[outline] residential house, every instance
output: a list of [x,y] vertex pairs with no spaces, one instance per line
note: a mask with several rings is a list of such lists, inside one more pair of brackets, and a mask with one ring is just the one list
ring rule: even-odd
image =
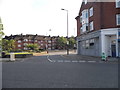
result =
[[104,52],[106,56],[115,57],[120,57],[120,0],[114,0],[114,2],[97,2],[97,0],[93,0],[93,2],[89,2],[88,0],[83,0],[78,16],[76,17],[77,25],[77,53],[83,55],[97,56],[101,56]]
[[60,36],[54,36],[52,37],[50,36],[39,35],[35,34],[37,35],[27,34],[25,35],[21,34],[19,35],[15,35],[5,36],[4,40],[5,39],[10,40],[12,39],[15,40],[15,49],[18,50],[28,50],[28,47],[27,49],[26,45],[31,44],[38,44],[40,49],[44,49],[44,50],[48,49],[49,50],[53,50],[58,48],[57,45],[57,41],[59,37]]

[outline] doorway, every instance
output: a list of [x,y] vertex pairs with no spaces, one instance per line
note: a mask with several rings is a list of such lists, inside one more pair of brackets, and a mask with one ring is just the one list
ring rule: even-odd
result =
[[112,57],[116,57],[116,45],[111,45],[111,49]]

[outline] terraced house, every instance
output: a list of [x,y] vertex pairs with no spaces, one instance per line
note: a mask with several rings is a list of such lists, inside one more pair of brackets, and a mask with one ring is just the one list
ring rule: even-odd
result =
[[57,39],[58,41],[59,36],[52,36],[54,37],[47,36],[39,35],[35,34],[37,35],[27,34],[25,35],[21,34],[19,35],[15,35],[5,36],[4,40],[5,39],[10,40],[12,39],[15,40],[15,49],[18,50],[28,50],[28,47],[27,49],[26,45],[31,44],[38,44],[40,49],[45,49],[43,50],[47,49],[51,50],[56,49],[58,48],[57,43]]
[[77,47],[78,45],[77,53],[82,55],[99,56],[101,56],[103,52],[104,54],[105,52],[106,56],[116,57],[120,57],[120,0],[112,0],[112,2],[96,2],[99,0],[92,0],[92,2],[87,1],[89,0],[84,0],[82,3],[78,16],[76,17],[77,25]]

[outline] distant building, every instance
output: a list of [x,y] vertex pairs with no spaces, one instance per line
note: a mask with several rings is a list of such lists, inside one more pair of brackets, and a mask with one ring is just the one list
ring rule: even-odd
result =
[[19,50],[27,50],[26,45],[29,44],[38,44],[40,49],[45,49],[43,50],[47,49],[51,50],[58,49],[57,42],[57,41],[59,37],[60,36],[52,36],[54,37],[46,36],[39,35],[35,34],[37,35],[28,34],[24,35],[20,34],[22,35],[17,35],[5,36],[4,40],[5,39],[10,40],[12,39],[16,41],[15,42],[16,48],[14,49]]
[[101,56],[102,53],[104,53],[107,55],[105,56],[117,57],[119,56],[120,58],[120,2],[119,0],[115,0],[115,2],[96,2],[96,0],[93,1],[95,2],[87,2],[87,0],[85,0],[85,2],[83,1],[80,9],[79,14],[76,18],[77,22],[77,43],[78,49],[77,47],[78,54],[85,55],[97,56]]

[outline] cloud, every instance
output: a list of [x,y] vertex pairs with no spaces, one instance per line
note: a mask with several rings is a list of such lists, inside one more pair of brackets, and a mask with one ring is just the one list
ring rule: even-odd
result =
[[45,34],[50,32],[47,30],[52,29],[51,34],[52,35],[61,35],[66,36],[66,13],[65,11],[61,11],[61,8],[64,8],[69,10],[69,29],[70,35],[73,35],[74,29],[75,27],[76,29],[76,22],[74,18],[78,15],[79,10],[81,3],[81,1],[79,0],[2,0],[1,2],[0,9],[2,14],[1,14],[3,21],[5,30],[4,30],[7,35],[14,34],[18,34],[22,33],[27,34],[27,33],[40,34]]

